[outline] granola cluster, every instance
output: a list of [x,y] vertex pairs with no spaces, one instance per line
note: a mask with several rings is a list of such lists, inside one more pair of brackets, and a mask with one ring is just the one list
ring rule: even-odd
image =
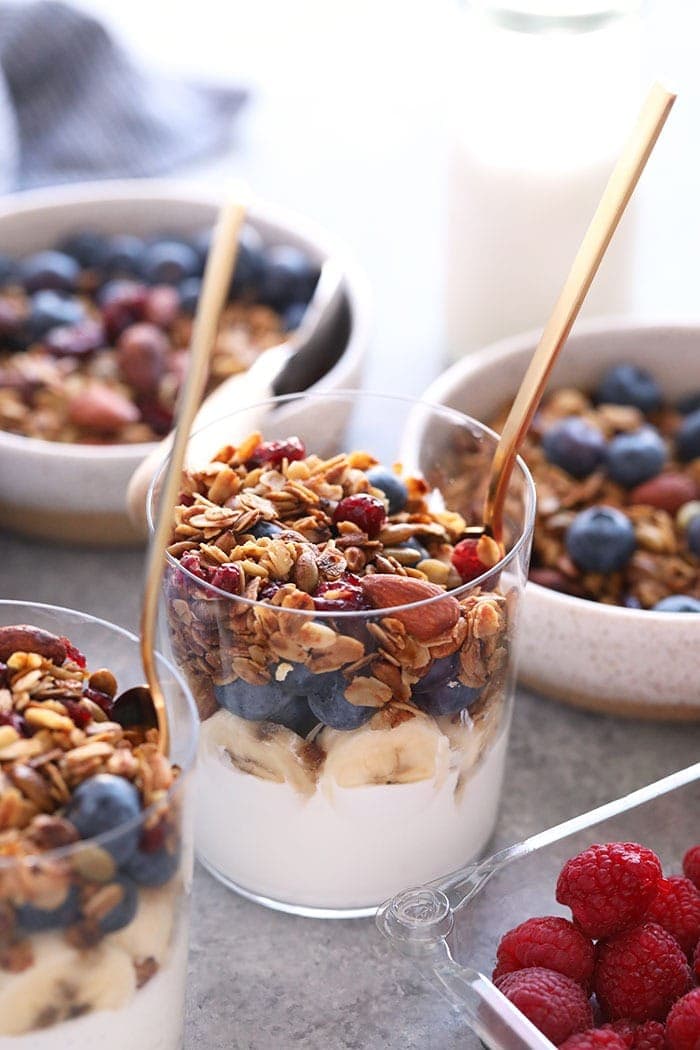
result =
[[[179,805],[170,793],[178,772],[158,750],[155,731],[124,717],[115,677],[107,668],[89,672],[82,654],[67,641],[30,625],[0,627],[0,968],[14,974],[45,966],[44,958],[71,947],[76,952],[67,954],[66,969],[81,965],[82,952],[102,952],[88,957],[96,967],[102,959],[123,969],[127,963],[108,946],[114,934],[124,936],[132,927],[144,893],[167,892],[180,866]],[[46,1026],[100,1005],[93,999],[72,1003],[68,995],[60,1002],[34,1002],[28,1028]],[[138,934],[138,945],[129,956],[125,981],[139,987],[159,969],[161,952],[154,948],[153,955]],[[11,1031],[22,1011],[7,1018],[0,1008],[0,1033]],[[50,931],[58,945],[45,941]],[[71,985],[71,973],[66,972],[66,989]]]
[[[461,718],[479,714],[487,704],[500,705],[508,660],[510,601],[497,587],[499,547],[479,530],[474,536],[461,514],[443,508],[424,480],[384,468],[367,452],[357,451],[324,459],[307,452],[298,438],[266,443],[257,432],[236,447],[227,446],[204,468],[185,474],[169,552],[179,564],[169,566],[166,581],[168,623],[175,657],[186,674],[204,720],[222,707],[242,721],[262,723],[257,737],[286,731],[290,747],[293,733],[321,749],[304,755],[315,777],[324,757],[324,732],[394,728],[412,719]],[[463,584],[485,574],[486,580],[466,590]],[[241,768],[255,764],[249,756]]]
[[[649,409],[602,400],[600,393],[563,388],[545,398],[524,445],[523,454],[535,481],[538,497],[537,514],[530,578],[536,583],[577,597],[631,608],[691,611],[700,610],[700,449],[693,447],[696,413],[658,401]],[[599,435],[601,452],[596,461],[578,470],[582,457],[591,453],[590,435]],[[604,523],[618,528],[596,538],[591,515],[605,513]],[[498,431],[507,415],[506,409],[491,423]],[[553,434],[574,440],[567,447],[551,439]],[[615,545],[620,535],[628,547],[616,556]],[[570,470],[561,465],[568,455]],[[581,452],[582,435],[588,444]]]

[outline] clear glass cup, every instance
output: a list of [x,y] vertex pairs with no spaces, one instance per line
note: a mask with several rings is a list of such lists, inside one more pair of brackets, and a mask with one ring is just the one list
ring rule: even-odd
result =
[[[0,1050],[76,1050],[87,1046],[108,1050],[177,1050],[182,1046],[188,935],[188,905],[192,868],[191,792],[198,724],[191,693],[173,666],[159,655],[158,666],[171,722],[171,761],[181,768],[172,788],[159,793],[157,783],[136,783],[154,799],[140,814],[95,837],[53,847],[62,832],[52,820],[42,826],[46,838],[31,857],[10,854],[12,834],[27,806],[60,816],[61,811],[43,803],[41,792],[55,790],[65,799],[72,777],[68,757],[78,750],[14,758],[0,735]],[[86,656],[88,669],[108,668],[116,676],[119,691],[144,683],[137,637],[100,619],[67,609],[19,601],[0,601],[0,627],[23,624],[65,637]],[[91,757],[83,751],[81,761],[92,763],[95,773],[104,772],[99,746]],[[20,750],[36,738],[17,740]],[[0,687],[0,709],[5,698],[8,691]],[[9,727],[1,717],[0,734]]]
[[[525,465],[517,464],[510,493],[504,558],[475,580],[404,605],[383,596],[394,575],[379,566],[377,607],[338,611],[321,599],[318,586],[301,581],[300,559],[292,571],[304,594],[282,606],[217,589],[170,556],[164,580],[165,622],[174,659],[188,680],[203,719],[198,766],[196,848],[200,861],[227,886],[263,904],[299,914],[334,917],[368,914],[401,886],[423,881],[481,854],[492,832],[498,807],[513,692],[518,612],[527,574],[534,510],[534,489]],[[479,522],[495,436],[483,425],[449,409],[404,399],[352,392],[276,399],[218,420],[193,436],[187,460],[192,469],[205,465],[222,445],[240,443],[255,429],[270,441],[299,436],[309,453],[328,457],[363,449],[386,466],[401,463],[404,477],[422,477],[435,523],[446,509],[462,514],[467,523]],[[450,547],[431,548],[433,565],[407,550],[413,542],[398,515],[384,535],[384,555],[395,557],[422,579],[446,579]],[[226,528],[232,500],[208,536],[209,545],[236,546]],[[365,569],[344,547],[340,581]]]

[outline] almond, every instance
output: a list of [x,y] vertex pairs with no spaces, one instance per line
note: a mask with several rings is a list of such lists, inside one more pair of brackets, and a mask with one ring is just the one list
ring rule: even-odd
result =
[[140,415],[139,410],[131,401],[118,391],[100,383],[94,382],[87,386],[70,401],[67,412],[72,423],[99,433],[110,433],[117,430],[123,425],[137,421]]
[[695,481],[687,475],[678,473],[665,473],[658,476],[634,488],[630,494],[631,503],[648,505],[675,514],[682,505],[696,498],[698,491]]
[[443,599],[415,609],[407,609],[392,615],[402,623],[410,634],[420,641],[429,641],[454,627],[460,617],[460,607],[456,599],[446,594],[443,588],[436,584],[410,577],[393,576],[386,574],[373,574],[361,578],[361,585],[365,594],[376,609],[388,609],[421,601],[441,594]]

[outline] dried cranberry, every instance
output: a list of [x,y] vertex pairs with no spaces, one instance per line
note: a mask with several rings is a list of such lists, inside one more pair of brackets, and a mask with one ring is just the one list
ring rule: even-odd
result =
[[70,717],[77,727],[83,729],[90,723],[92,717],[88,709],[75,700],[68,699],[62,701]]
[[452,563],[464,582],[469,582],[485,572],[487,568],[478,557],[476,551],[479,539],[473,538],[465,538],[455,545],[452,555]]
[[138,404],[143,422],[147,423],[158,435],[164,436],[172,429],[174,418],[172,411],[162,405],[154,398],[145,398],[138,401]]
[[195,501],[194,496],[188,493],[182,492],[178,495],[178,505],[183,506],[189,507],[193,506]]
[[361,586],[359,578],[351,574],[345,574],[342,578],[335,582],[326,581],[319,584],[313,596],[315,608],[319,611],[333,612],[348,611],[359,611],[371,607]]
[[66,659],[73,661],[76,664],[83,670],[86,666],[87,662],[83,653],[74,646],[72,644],[66,637],[62,636],[59,640],[63,643],[66,651]]
[[189,551],[182,555],[180,562],[181,566],[191,574],[202,580],[207,580],[207,576],[205,568],[201,564],[199,552],[193,551]]
[[7,688],[9,684],[9,678],[8,669],[6,664],[0,661],[0,688]]
[[110,339],[115,340],[125,328],[134,323],[144,319],[148,295],[148,290],[146,286],[136,282],[127,280],[114,280],[104,286],[100,295],[104,325]]
[[340,500],[334,512],[333,519],[336,524],[343,521],[348,521],[355,525],[372,539],[378,535],[386,518],[386,509],[383,501],[367,493],[358,493]]
[[60,325],[49,330],[44,339],[44,344],[47,350],[56,357],[72,356],[77,357],[83,357],[106,345],[106,339],[104,329],[100,322],[89,319],[74,325]]
[[83,690],[83,695],[101,708],[105,714],[110,715],[113,703],[113,698],[102,692],[88,686]]
[[213,586],[229,593],[236,594],[240,594],[240,585],[242,580],[240,567],[232,563],[222,565],[211,574],[209,581]]
[[267,581],[260,589],[258,593],[258,599],[262,601],[270,601],[281,587],[281,584],[275,581]]
[[147,853],[153,853],[157,852],[164,847],[167,834],[167,827],[166,822],[162,821],[154,826],[143,830],[139,843],[140,850]]
[[262,442],[254,451],[248,462],[249,466],[261,466],[265,464],[277,466],[285,459],[291,462],[303,459],[306,455],[305,445],[298,437],[292,436],[283,441]]
[[18,734],[26,737],[30,735],[29,728],[27,724],[20,714],[14,711],[0,712],[0,725],[8,725],[15,729]]

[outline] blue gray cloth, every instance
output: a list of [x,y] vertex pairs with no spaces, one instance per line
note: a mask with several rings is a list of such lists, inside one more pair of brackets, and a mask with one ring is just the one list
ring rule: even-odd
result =
[[0,5],[0,185],[6,189],[95,178],[160,175],[223,148],[231,137],[234,116],[247,96],[242,89],[193,85],[141,69],[126,55],[97,20],[56,0],[37,0],[31,3]]

